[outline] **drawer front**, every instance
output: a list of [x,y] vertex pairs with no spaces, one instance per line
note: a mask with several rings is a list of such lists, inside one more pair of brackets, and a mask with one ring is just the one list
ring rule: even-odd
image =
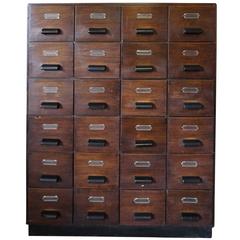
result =
[[164,118],[135,117],[135,118],[122,118],[121,141],[121,148],[123,152],[136,153],[160,153],[162,154],[166,152],[166,119]]
[[35,79],[30,79],[28,87],[29,97],[29,114],[32,115],[73,115],[73,84],[72,80],[63,80]]
[[73,155],[70,153],[64,153],[58,154],[60,153],[42,152],[28,153],[28,183],[30,187],[52,187],[56,188],[60,187],[64,188],[65,187],[72,187],[72,171]]
[[31,5],[29,8],[29,40],[32,41],[73,41],[74,29],[74,6],[66,5]]
[[138,79],[142,79],[167,78],[167,44],[157,43],[124,43],[123,45],[122,52],[123,56],[122,61],[122,75],[124,79],[133,78]]
[[165,195],[164,191],[156,191],[150,190],[146,191],[132,190],[120,190],[120,225],[135,225],[144,226],[163,225],[165,222]]
[[164,7],[153,7],[141,5],[131,6],[123,7],[122,32],[124,41],[158,41],[162,42],[167,41],[167,7],[163,6]]
[[121,189],[165,189],[165,182],[166,174],[165,170],[166,168],[165,164],[166,160],[166,156],[162,155],[148,155],[140,154],[142,155],[136,154],[122,154],[120,164],[121,169],[120,170],[121,174],[120,179]]
[[57,152],[61,152],[66,151],[71,152],[73,145],[73,121],[71,117],[67,118],[47,117],[35,116],[37,117],[29,117],[28,122],[28,145],[29,151],[38,151]]
[[120,41],[120,9],[119,7],[95,5],[90,5],[80,6],[76,6],[75,16],[75,40],[78,41]]
[[215,96],[214,95],[215,84],[214,80],[170,80],[168,87],[168,94],[169,98],[168,103],[168,107],[169,115],[174,116],[213,116],[214,114]]
[[93,79],[89,80],[75,80],[75,114],[78,115],[96,115],[94,116],[101,115],[118,115],[119,113],[120,82],[116,80],[102,80]]
[[216,58],[215,60],[216,52],[216,45],[211,43],[171,43],[169,46],[169,68],[168,70],[170,78],[188,78],[192,79],[197,78],[210,78],[214,79],[216,74]]
[[215,6],[171,6],[169,12],[169,35],[170,41],[215,41],[216,37],[216,11]]
[[117,190],[108,190],[86,189],[75,189],[74,204],[74,222],[78,224],[95,225],[114,225],[119,223],[118,208],[119,210],[119,194]]
[[61,224],[67,225],[72,223],[72,189],[53,189],[55,188],[48,189],[28,188],[28,214],[27,212],[28,219],[28,224],[56,225]]
[[211,153],[215,150],[213,148],[214,142],[214,118],[210,117],[203,118],[193,117],[180,117],[178,118],[169,118],[168,123],[168,149],[170,153]]
[[178,155],[172,154],[168,156],[168,178],[167,176],[168,182],[168,189],[213,189],[213,176],[214,172],[213,168],[214,162],[214,156],[206,154],[202,155],[197,154],[195,155],[184,154]]
[[145,116],[164,116],[166,113],[166,97],[167,89],[165,80],[158,81],[152,80],[124,80],[121,85],[122,85],[122,115]]
[[29,43],[29,61],[28,65],[29,71],[29,76],[32,77],[60,78],[71,77],[73,74],[73,43],[36,43],[31,42],[33,43]]
[[192,191],[188,190],[178,190],[173,191],[169,190],[167,196],[167,224],[171,225],[186,226],[213,226],[213,217],[212,213],[213,203],[213,195],[211,191],[201,190],[196,190]]
[[119,146],[119,117],[76,117],[75,120],[75,150],[81,152],[118,152]]
[[74,163],[74,182],[75,188],[103,188],[107,189],[112,188],[118,186],[119,159],[118,154],[100,153],[76,153]]
[[75,43],[75,76],[82,78],[119,78],[120,60],[120,43]]

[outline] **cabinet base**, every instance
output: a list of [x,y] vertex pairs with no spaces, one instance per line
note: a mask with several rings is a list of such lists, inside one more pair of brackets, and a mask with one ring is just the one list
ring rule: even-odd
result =
[[33,225],[29,225],[29,236],[118,236],[141,237],[175,237],[208,238],[212,238],[212,227],[174,227],[170,226],[160,227],[147,227],[125,226],[53,226]]

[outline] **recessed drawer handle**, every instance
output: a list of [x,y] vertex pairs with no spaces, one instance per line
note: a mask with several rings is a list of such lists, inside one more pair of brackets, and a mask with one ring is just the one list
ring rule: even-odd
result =
[[145,198],[143,197],[139,198],[141,197],[137,197],[133,199],[133,203],[138,205],[139,203],[139,205],[144,204],[150,204],[150,198]]
[[104,212],[88,212],[86,218],[88,220],[97,220],[95,221],[101,220],[105,220],[107,218],[107,214]]
[[141,35],[153,35],[155,32],[155,30],[151,28],[137,28],[136,30],[136,34]]
[[58,195],[45,195],[42,197],[42,201],[45,202],[58,202],[59,200],[59,199]]
[[135,66],[135,72],[153,72],[154,71],[154,67],[152,66]]
[[58,146],[62,144],[61,140],[59,139],[49,139],[45,138],[41,140],[41,145],[48,146]]
[[199,126],[197,125],[185,125],[185,124],[181,126],[182,130],[185,131],[198,131],[199,130]]
[[44,71],[58,71],[62,70],[62,66],[59,64],[42,64],[41,66],[41,70]]
[[147,221],[152,220],[154,216],[153,215],[152,213],[148,213],[146,212],[142,213],[136,212],[138,213],[134,213],[134,220],[137,221]]
[[88,31],[89,34],[107,34],[108,33],[108,29],[106,28],[89,28]]
[[139,184],[149,184],[153,183],[153,177],[149,176],[135,176],[134,179],[134,183]]
[[88,198],[88,202],[93,203],[104,203],[105,199],[104,196],[89,196]]
[[184,109],[192,110],[196,110],[203,109],[204,107],[204,105],[202,103],[198,102],[184,102],[183,105]]
[[184,168],[194,168],[198,167],[198,162],[193,160],[186,160],[181,162],[181,166]]
[[155,144],[156,143],[152,140],[136,140],[135,143],[135,147],[139,148],[144,147],[153,147]]
[[41,30],[41,34],[46,35],[57,35],[61,34],[61,29],[57,28],[42,28]]
[[93,147],[103,147],[107,145],[107,141],[104,139],[89,139],[88,142],[88,146]]
[[183,71],[186,72],[199,72],[204,71],[204,68],[202,66],[198,65],[184,65],[183,67]]
[[201,140],[197,139],[183,139],[182,142],[183,146],[186,147],[199,147],[203,146],[203,144]]
[[41,163],[42,161],[42,165],[47,166],[57,166],[58,162],[58,160],[52,159],[42,159]]
[[88,183],[93,184],[103,184],[107,182],[107,178],[104,176],[88,176]]
[[146,161],[136,160],[138,161],[134,161],[134,166],[140,168],[147,168],[151,167],[151,162],[150,161]]
[[197,50],[183,50],[182,53],[183,56],[191,57],[195,57],[199,55],[199,51]]
[[91,72],[103,72],[107,71],[107,66],[103,65],[89,65],[88,67],[88,71]]
[[199,19],[200,17],[200,13],[190,12],[188,13],[184,13],[183,16],[184,19]]
[[100,110],[107,109],[108,108],[108,104],[103,102],[92,102],[88,103],[88,105],[89,109],[94,110]]
[[138,109],[153,109],[154,108],[154,104],[151,102],[136,102],[135,104],[135,108]]
[[152,131],[152,125],[136,125],[135,127],[136,131]]
[[182,197],[181,200],[182,203],[185,204],[198,204],[198,198],[196,197]]
[[103,167],[104,165],[104,161],[102,160],[88,160],[88,166],[97,167]]
[[199,93],[199,88],[195,87],[184,87],[181,89],[182,93],[190,94],[194,94]]
[[184,28],[183,30],[183,34],[188,35],[199,35],[203,33],[203,29],[199,28]]
[[57,175],[41,175],[40,180],[40,182],[53,183],[61,182],[61,177]]
[[182,214],[181,212],[181,217],[183,221],[192,222],[196,222],[200,221],[202,217],[201,216],[200,214],[196,213],[183,212]]
[[41,103],[40,107],[44,109],[57,109],[61,108],[61,104],[58,102],[41,102]]
[[182,183],[185,184],[199,184],[203,182],[202,178],[198,176],[182,176]]
[[60,212],[51,210],[44,210],[41,212],[41,216],[46,219],[53,219],[51,220],[57,219],[61,216]]

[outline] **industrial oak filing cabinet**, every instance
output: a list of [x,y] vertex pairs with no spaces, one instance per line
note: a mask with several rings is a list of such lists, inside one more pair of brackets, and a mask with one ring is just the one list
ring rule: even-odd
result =
[[28,11],[28,102],[27,187],[27,223],[29,227],[29,235],[80,235],[194,237],[211,237],[214,218],[215,83],[216,77],[216,4],[30,4]]

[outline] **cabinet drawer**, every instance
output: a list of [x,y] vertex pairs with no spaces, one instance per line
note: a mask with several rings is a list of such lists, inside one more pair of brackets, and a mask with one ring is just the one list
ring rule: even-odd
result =
[[72,187],[72,171],[73,155],[69,153],[64,153],[38,152],[28,153],[28,183],[30,187],[56,187],[54,188],[63,187]]
[[118,152],[119,146],[119,117],[76,117],[75,120],[75,150],[81,152]]
[[170,78],[190,78],[192,79],[197,78],[210,78],[214,79],[216,72],[216,61],[215,57],[216,45],[212,43],[170,43],[169,48],[169,68],[168,70]]
[[214,80],[169,80],[168,93],[169,98],[168,103],[168,107],[169,115],[174,116],[214,116],[214,94],[215,84]]
[[102,80],[93,79],[89,80],[75,80],[75,114],[78,115],[119,115],[120,82],[116,80]]
[[29,96],[29,114],[32,115],[73,115],[73,84],[72,80],[64,80],[34,79],[30,79],[28,88]]
[[74,6],[66,5],[48,5],[44,4],[44,5],[38,4],[40,5],[31,5],[29,8],[29,40],[32,41],[73,41],[74,25]]
[[165,182],[166,174],[165,170],[166,168],[165,164],[166,160],[166,156],[162,155],[148,155],[140,154],[142,155],[136,154],[121,154],[120,168],[121,166],[120,173],[121,173],[120,180],[121,188],[124,189],[161,189],[165,188]]
[[121,148],[123,152],[136,153],[166,153],[166,119],[157,117],[156,118],[144,117],[125,118],[122,119],[121,140]]
[[110,188],[118,186],[119,159],[118,154],[100,153],[76,153],[74,163],[74,180],[75,188]]
[[216,35],[216,5],[211,5],[213,6],[207,5],[209,6],[171,6],[169,12],[169,35],[170,41],[215,41]]
[[75,76],[82,78],[119,78],[120,60],[120,47],[119,43],[75,43]]
[[118,7],[111,6],[95,5],[91,4],[91,5],[80,6],[76,6],[75,13],[76,17],[75,18],[75,37],[76,41],[120,41],[120,8]]
[[135,190],[120,190],[120,225],[136,225],[143,226],[163,225],[165,222],[165,195],[164,191],[157,191],[149,190],[145,191]]
[[168,149],[170,153],[211,153],[215,150],[213,148],[214,142],[214,118],[210,117],[201,118],[195,117],[179,117],[177,118],[169,118],[168,123]]
[[213,226],[213,217],[212,213],[213,203],[213,195],[211,191],[201,190],[177,190],[173,191],[169,190],[167,196],[167,224],[171,225],[186,226]]
[[185,154],[177,155],[172,154],[168,156],[168,186],[169,189],[212,189],[213,185],[213,172],[214,174],[213,165],[213,155],[209,155],[205,154],[199,155],[198,154],[194,155]]
[[131,6],[123,7],[122,32],[124,41],[158,41],[162,42],[167,41],[167,7],[163,6],[164,7],[155,7],[140,5]]
[[74,222],[78,224],[95,225],[114,225],[119,223],[119,215],[118,211],[119,207],[119,195],[118,190],[108,190],[86,189],[75,189],[74,203],[74,207],[75,211],[74,216]]
[[60,78],[71,77],[73,74],[73,43],[41,43],[29,43],[29,61],[28,65],[29,71],[29,77],[39,77]]
[[73,121],[71,117],[67,118],[47,117],[38,116],[34,117],[28,117],[28,145],[29,151],[40,151],[55,152],[72,151],[73,143],[73,138],[72,140],[73,132]]
[[154,80],[123,80],[121,86],[122,84],[122,113],[123,115],[156,116],[164,116],[166,113],[166,93],[167,89],[165,80],[156,81]]
[[28,219],[28,224],[40,224],[45,225],[56,224],[62,224],[67,225],[72,223],[72,189],[53,189],[55,188],[48,189],[32,188],[28,188],[28,214],[27,212]]
[[133,78],[138,79],[142,79],[147,78],[145,79],[167,78],[167,44],[155,43],[150,44],[148,43],[124,43],[123,45],[122,52],[123,56],[122,61],[122,75],[124,79]]

